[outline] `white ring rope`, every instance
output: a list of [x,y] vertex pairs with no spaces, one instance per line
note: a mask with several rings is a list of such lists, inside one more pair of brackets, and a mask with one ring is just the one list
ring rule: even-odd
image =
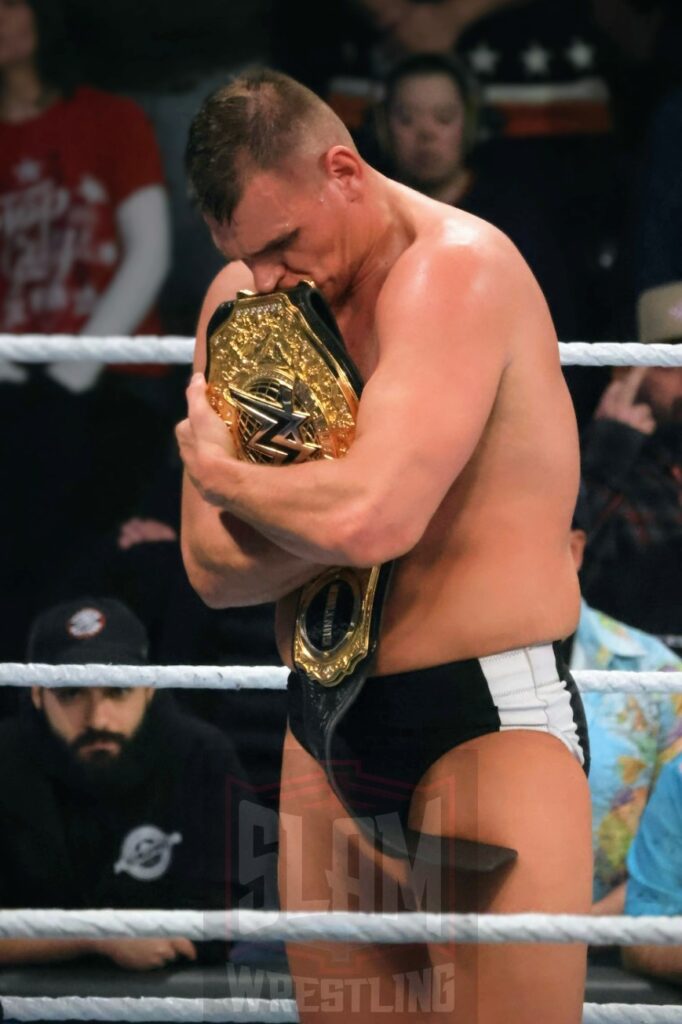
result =
[[571,673],[581,692],[624,693],[648,692],[653,693],[670,693],[682,691],[682,671],[635,671],[613,670],[579,670]]
[[582,1024],[680,1024],[682,1020],[682,1006],[661,1006],[646,1004],[594,1004],[584,1004]]
[[[22,335],[0,334],[0,359],[31,363],[49,362],[58,360],[81,361],[98,361],[110,363],[159,363],[189,364],[192,360],[194,339],[171,336],[162,337],[148,336],[127,337],[123,336],[97,337],[61,335]],[[666,344],[644,344],[633,342],[605,342],[593,343],[577,341],[559,343],[561,362],[565,365],[598,366],[682,366],[682,345]]]
[[151,666],[82,664],[66,665],[0,663],[0,685],[57,687],[62,686],[92,686],[123,687],[154,686],[158,688],[200,688],[229,690],[250,689],[286,689],[288,670],[277,666]]
[[560,356],[562,365],[597,366],[659,366],[670,367],[682,365],[682,345],[668,344],[645,344],[633,342],[605,342],[593,343],[576,341],[572,342],[559,343]]
[[[22,1022],[80,1020],[145,1022],[163,1021],[174,1022],[208,1022],[214,1024],[262,1021],[271,1024],[296,1024],[299,1020],[295,1001],[290,999],[267,999],[251,997],[213,998],[194,999],[171,997],[60,997],[0,997],[4,1019]],[[593,1004],[584,1004],[582,1024],[680,1024],[682,1020],[682,1006],[661,1006],[642,1004]]]
[[[288,669],[276,666],[140,666],[96,664],[51,665],[34,663],[11,663],[0,663],[0,686],[41,686],[49,688],[63,686],[91,686],[124,687],[153,686],[157,688],[198,688],[232,690],[250,689],[267,690],[286,690]],[[682,672],[668,671],[655,671],[583,670],[572,673],[581,692],[664,693],[682,692]]]
[[162,1021],[177,1022],[254,1022],[266,1021],[270,1024],[299,1021],[295,1001],[291,999],[272,999],[251,997],[213,998],[196,999],[171,997],[82,997],[72,996],[50,997],[0,997],[0,1002],[4,1018],[23,1022],[36,1021],[84,1020],[146,1022]]
[[57,361],[88,361],[135,364],[140,363],[178,364],[185,365],[192,361],[195,340],[186,337],[124,336],[96,337],[60,335],[22,335],[0,334],[0,359],[13,360],[25,363],[37,363]]
[[433,943],[497,944],[502,943],[586,943],[596,946],[625,945],[682,945],[682,916],[604,916],[534,913],[511,914],[361,913],[339,912],[317,913],[247,910],[210,911],[176,910],[92,910],[20,909],[0,911],[0,938],[70,938],[93,939],[133,937],[183,937],[196,941],[265,941],[386,943],[390,944]]

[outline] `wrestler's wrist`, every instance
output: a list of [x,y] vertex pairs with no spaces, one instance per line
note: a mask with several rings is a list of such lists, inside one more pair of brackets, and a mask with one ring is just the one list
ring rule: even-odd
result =
[[224,511],[233,511],[234,498],[239,486],[238,474],[239,462],[221,449],[216,445],[209,445],[202,455],[200,474],[192,481],[204,500],[212,506]]

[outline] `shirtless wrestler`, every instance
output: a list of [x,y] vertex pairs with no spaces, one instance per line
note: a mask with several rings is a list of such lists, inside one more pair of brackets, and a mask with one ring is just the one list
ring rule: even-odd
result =
[[[452,836],[514,848],[519,857],[466,908],[483,912],[588,912],[592,890],[586,741],[573,682],[561,679],[551,643],[575,630],[580,597],[568,539],[579,473],[576,428],[550,317],[537,284],[509,240],[490,225],[385,179],[362,161],[341,121],[319,100],[293,81],[270,72],[250,72],[207,100],[193,124],[188,151],[189,176],[215,243],[229,263],[209,288],[199,323],[194,376],[188,390],[189,416],[177,429],[186,472],[181,543],[190,580],[208,605],[216,608],[279,600],[278,629],[282,658],[289,663],[296,589],[330,565],[369,566],[398,559],[387,601],[374,671],[339,729],[341,755],[358,761],[364,772],[409,783],[409,826],[426,834]],[[224,426],[205,400],[205,329],[216,307],[245,286],[261,293],[287,288],[314,279],[336,315],[346,345],[364,381],[354,444],[345,459],[272,467],[237,461]],[[369,946],[341,947],[293,945],[289,952],[303,1024],[342,1020],[454,1020],[468,1024],[579,1024],[584,993],[585,949],[577,945]],[[380,887],[349,886],[337,873],[333,845],[354,823],[306,747],[300,707],[291,701],[282,776],[281,901],[288,910],[384,910]],[[454,1005],[406,1006],[395,996],[401,979],[430,967],[449,967],[454,979]],[[404,867],[355,832],[355,877],[396,876]],[[331,970],[334,998],[322,983]]]

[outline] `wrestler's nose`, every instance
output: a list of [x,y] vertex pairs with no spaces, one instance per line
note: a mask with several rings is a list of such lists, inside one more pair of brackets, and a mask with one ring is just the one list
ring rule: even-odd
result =
[[258,293],[266,293],[276,290],[281,280],[286,273],[286,269],[283,264],[271,262],[255,265],[251,268],[253,273],[255,289]]

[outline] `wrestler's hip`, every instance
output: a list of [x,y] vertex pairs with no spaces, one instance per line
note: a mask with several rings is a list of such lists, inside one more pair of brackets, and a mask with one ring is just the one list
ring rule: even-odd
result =
[[569,636],[575,631],[580,613],[580,593],[574,563],[569,558],[556,556],[540,559],[541,565],[529,566],[529,559],[519,559],[519,553],[505,548],[501,553],[495,546],[473,565],[470,557],[446,561],[421,573],[409,557],[398,564],[384,608],[374,674],[382,675],[475,658],[526,647],[530,648]]
[[[514,550],[500,553],[494,548],[472,566],[472,558],[443,559],[435,566],[425,567],[415,551],[398,561],[382,606],[377,648],[371,674],[378,676],[419,669],[541,644],[570,636],[576,630],[580,612],[580,594],[575,567],[568,554],[540,559],[542,567],[531,568]],[[279,601],[277,609],[277,637],[282,660],[290,667],[300,592],[295,592]]]

